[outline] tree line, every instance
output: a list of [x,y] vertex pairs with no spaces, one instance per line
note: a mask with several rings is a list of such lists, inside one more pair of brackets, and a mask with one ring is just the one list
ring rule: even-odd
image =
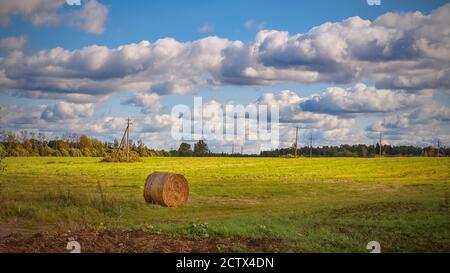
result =
[[[368,145],[364,144],[350,145],[331,146],[311,147],[307,146],[301,147],[297,150],[297,155],[307,157],[311,156],[316,157],[372,157],[379,156],[380,150],[379,142],[375,145]],[[424,156],[428,157],[441,156],[450,156],[450,148],[444,148],[440,147],[439,149],[431,146],[426,147],[408,146],[402,146],[382,145],[381,151],[382,156]],[[262,151],[259,156],[266,157],[270,157],[291,156],[295,154],[295,147],[290,147],[292,148],[277,149],[269,151]]]
[[[83,157],[105,157],[118,151],[119,143],[117,139],[112,142],[105,142],[85,135],[69,134],[49,139],[46,134],[24,131],[18,132],[0,131],[0,158],[7,156],[17,157],[42,156]],[[186,142],[181,143],[178,149],[169,151],[150,149],[140,140],[136,142],[129,140],[130,156],[137,157],[168,156],[230,156],[237,157],[241,156],[280,157],[292,157],[295,153],[295,146],[288,148],[284,148],[260,152],[260,154],[246,155],[241,154],[213,153],[210,151],[206,142],[201,140],[192,145]],[[297,155],[306,157],[311,155],[315,157],[371,157],[379,155],[379,144],[373,145],[358,144],[358,145],[325,146],[317,147],[299,147],[297,150]],[[382,145],[382,156],[450,156],[450,148],[445,148],[406,146],[400,146]]]
[[[23,131],[20,132],[0,131],[0,155],[16,157],[39,156],[85,157],[104,157],[111,153],[115,152],[119,147],[119,143],[117,139],[112,142],[104,142],[92,137],[84,135],[72,134],[67,134],[60,137],[49,139],[46,134]],[[132,154],[140,157],[155,156],[169,156],[168,152],[150,149],[140,140],[136,142],[130,140],[129,147]]]

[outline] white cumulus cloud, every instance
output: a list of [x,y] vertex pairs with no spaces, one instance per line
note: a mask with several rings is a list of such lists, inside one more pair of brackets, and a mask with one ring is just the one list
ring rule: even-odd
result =
[[31,21],[31,23],[35,25],[52,24],[69,24],[77,26],[89,33],[99,34],[104,32],[104,29],[108,14],[108,8],[96,0],[89,0],[83,1],[83,5],[70,5],[71,6],[76,6],[77,10],[71,10],[67,11],[63,9],[64,5],[69,5],[65,0],[16,0],[12,1],[8,0],[0,0],[0,26],[8,26],[11,22],[12,17],[19,16]]

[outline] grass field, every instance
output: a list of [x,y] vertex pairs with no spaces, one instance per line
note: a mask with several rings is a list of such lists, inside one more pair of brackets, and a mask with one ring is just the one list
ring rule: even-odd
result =
[[[231,236],[262,239],[277,242],[274,251],[319,252],[367,252],[366,245],[369,241],[380,241],[383,251],[398,252],[430,251],[450,252],[450,197],[449,158],[302,158],[298,159],[262,158],[148,158],[138,163],[101,163],[99,158],[6,158],[7,171],[0,175],[0,223],[20,223],[24,225],[51,224],[88,226],[98,229],[140,230],[197,237]],[[165,208],[144,203],[143,188],[146,176],[155,171],[169,171],[184,174],[190,184],[190,198],[187,206],[179,208]],[[248,251],[244,248],[235,251]]]

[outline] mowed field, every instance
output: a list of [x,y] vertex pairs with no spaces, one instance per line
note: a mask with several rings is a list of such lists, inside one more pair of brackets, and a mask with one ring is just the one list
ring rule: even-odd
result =
[[[7,233],[10,226],[33,229],[44,229],[48,227],[71,230],[84,229],[115,232],[132,231],[151,234],[160,234],[173,238],[188,238],[198,242],[222,238],[210,251],[350,252],[368,252],[366,246],[369,241],[379,241],[384,252],[450,252],[450,158],[304,158],[294,159],[272,158],[147,158],[138,163],[102,163],[100,158],[50,158],[6,158],[7,171],[0,174],[0,233]],[[167,171],[183,174],[189,180],[190,194],[188,206],[179,208],[167,208],[144,203],[143,190],[146,177],[154,171]],[[247,242],[255,242],[252,247]],[[259,248],[258,243],[265,246]]]

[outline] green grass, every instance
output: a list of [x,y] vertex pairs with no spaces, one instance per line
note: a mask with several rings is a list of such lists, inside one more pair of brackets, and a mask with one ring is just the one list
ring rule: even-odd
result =
[[[206,235],[239,236],[281,241],[283,246],[279,251],[322,252],[368,252],[365,248],[368,241],[380,241],[383,251],[441,251],[450,252],[450,199],[449,158],[303,158],[297,159],[261,158],[149,158],[137,163],[101,163],[99,158],[6,158],[7,171],[0,175],[0,222],[16,221],[27,224],[48,223],[67,224],[74,223],[103,228],[138,229],[180,234],[191,236]],[[184,174],[190,185],[190,199],[187,207],[169,208],[146,204],[143,198],[143,187],[146,176],[155,171],[169,171]]]

